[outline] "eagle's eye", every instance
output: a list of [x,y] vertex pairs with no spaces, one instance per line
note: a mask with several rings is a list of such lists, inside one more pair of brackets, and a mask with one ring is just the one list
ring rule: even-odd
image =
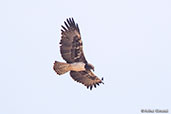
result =
[[94,66],[90,64],[86,64],[85,67],[87,70],[91,70],[91,68],[94,72]]

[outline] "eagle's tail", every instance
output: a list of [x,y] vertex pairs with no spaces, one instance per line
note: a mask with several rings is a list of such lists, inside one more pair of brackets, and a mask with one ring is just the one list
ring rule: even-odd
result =
[[57,74],[61,75],[71,70],[71,65],[70,64],[61,62],[55,61],[53,68]]

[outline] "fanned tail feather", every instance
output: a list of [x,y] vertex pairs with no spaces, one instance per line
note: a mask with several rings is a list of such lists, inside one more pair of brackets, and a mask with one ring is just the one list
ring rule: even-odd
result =
[[53,68],[58,75],[61,75],[71,70],[71,68],[70,64],[69,64],[62,62],[55,61]]

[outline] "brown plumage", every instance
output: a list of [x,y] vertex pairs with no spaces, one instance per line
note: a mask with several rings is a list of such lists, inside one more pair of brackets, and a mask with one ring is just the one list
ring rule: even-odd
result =
[[71,77],[76,81],[85,85],[86,86],[88,87],[86,88],[90,88],[90,91],[94,85],[95,89],[97,84],[98,85],[101,83],[103,83],[102,80],[101,80],[96,76],[93,74],[94,73],[89,70],[85,70],[87,71],[81,71],[77,72],[73,71],[70,72]]
[[60,46],[60,50],[62,57],[67,63],[57,62],[57,60],[54,64],[54,67],[53,67],[57,74],[61,75],[69,71],[71,76],[74,80],[83,84],[88,88],[92,89],[92,87],[95,87],[101,83],[103,83],[102,80],[100,80],[96,75],[95,76],[91,70],[94,70],[94,67],[90,64],[89,64],[85,58],[83,51],[83,44],[81,40],[80,30],[79,29],[78,24],[75,23],[73,18],[69,18],[64,22],[65,26],[65,28],[62,24],[61,35]]

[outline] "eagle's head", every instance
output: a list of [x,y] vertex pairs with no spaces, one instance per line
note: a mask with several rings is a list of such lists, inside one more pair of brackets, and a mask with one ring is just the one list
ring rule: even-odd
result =
[[88,70],[93,70],[94,72],[94,66],[91,64],[87,63],[85,66],[85,69]]

